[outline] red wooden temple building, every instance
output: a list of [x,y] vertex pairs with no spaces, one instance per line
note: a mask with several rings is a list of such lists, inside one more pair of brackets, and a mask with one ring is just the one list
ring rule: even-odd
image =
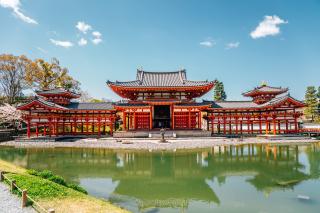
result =
[[305,104],[291,97],[287,88],[264,86],[257,87],[243,94],[253,100],[247,101],[223,101],[219,102],[205,101],[198,102],[195,100],[208,92],[214,87],[215,81],[188,81],[185,70],[170,72],[148,72],[141,70],[137,70],[136,79],[132,81],[118,82],[107,81],[107,85],[124,100],[118,102],[84,103],[79,103],[71,100],[81,97],[79,95],[59,88],[53,90],[37,91],[36,99],[17,108],[24,111],[24,118],[28,126],[28,137],[31,137],[31,128],[36,130],[32,133],[36,136],[41,135],[99,135],[112,134],[115,130],[116,125],[121,131],[148,131],[163,128],[174,130],[198,130],[209,131],[213,134],[260,134],[269,133],[278,134],[295,133],[299,131],[298,119],[302,114],[299,109],[305,106]]

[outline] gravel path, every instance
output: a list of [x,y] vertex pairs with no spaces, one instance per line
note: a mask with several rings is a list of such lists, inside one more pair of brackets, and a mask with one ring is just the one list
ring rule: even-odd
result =
[[33,213],[37,212],[31,207],[23,208],[21,206],[21,199],[17,197],[17,196],[10,193],[9,187],[4,184],[5,183],[0,183],[0,213]]
[[158,150],[168,150],[189,149],[208,148],[218,146],[230,145],[253,144],[297,144],[312,143],[317,142],[317,140],[311,139],[296,139],[292,140],[284,139],[273,140],[261,138],[244,138],[243,140],[226,138],[214,138],[210,137],[206,138],[200,138],[186,138],[168,139],[167,143],[160,143],[158,139],[150,139],[146,138],[142,139],[134,138],[128,138],[116,139],[112,138],[98,139],[81,139],[74,141],[70,142],[66,141],[62,142],[44,142],[40,141],[36,142],[18,142],[12,141],[0,143],[0,147],[1,146],[26,147],[24,148],[33,147],[53,148],[64,147],[94,148],[120,149],[131,150],[147,150],[151,151]]

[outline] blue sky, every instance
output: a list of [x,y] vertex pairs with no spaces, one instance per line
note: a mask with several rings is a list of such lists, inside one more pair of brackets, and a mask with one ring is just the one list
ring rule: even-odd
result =
[[[48,60],[53,57],[59,58],[61,64],[69,69],[71,75],[81,82],[82,88],[97,98],[118,99],[119,97],[106,87],[105,81],[110,80],[126,81],[135,79],[136,69],[142,66],[144,70],[157,71],[170,71],[185,68],[189,79],[196,80],[212,80],[217,79],[223,81],[229,100],[243,100],[241,93],[254,87],[265,81],[270,85],[288,87],[294,97],[302,99],[307,85],[320,85],[320,0],[314,0],[270,0],[266,1],[246,0],[226,0],[222,1],[204,0],[100,0],[93,1],[67,0],[0,0],[0,53],[23,54],[31,58],[44,58]],[[212,91],[204,97],[212,97]]]

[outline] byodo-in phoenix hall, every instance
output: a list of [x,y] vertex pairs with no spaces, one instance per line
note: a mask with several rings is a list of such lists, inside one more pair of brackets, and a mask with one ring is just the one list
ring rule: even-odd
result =
[[111,135],[115,132],[149,132],[163,128],[174,131],[191,131],[200,130],[215,135],[262,134],[283,134],[299,132],[298,118],[302,115],[300,108],[305,107],[304,103],[291,97],[288,92],[288,88],[266,86],[265,84],[242,94],[252,100],[244,101],[213,101],[209,100],[195,101],[215,87],[215,81],[204,81],[188,80],[186,70],[170,72],[149,72],[137,69],[136,79],[131,81],[108,81],[107,86],[124,100],[116,102],[83,103],[75,102],[79,95],[61,88],[40,91],[36,91],[37,96],[33,100],[17,107],[24,112],[24,119],[27,124],[27,137],[35,136],[86,135],[94,135],[98,136]]

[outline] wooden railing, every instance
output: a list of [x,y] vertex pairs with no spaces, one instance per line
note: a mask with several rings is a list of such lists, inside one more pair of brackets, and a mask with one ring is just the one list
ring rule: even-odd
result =
[[5,172],[1,171],[0,172],[0,182],[5,182],[9,184],[10,188],[10,192],[13,193],[15,189],[16,191],[17,189],[18,194],[21,195],[22,200],[21,204],[22,208],[27,207],[28,200],[32,202],[32,205],[31,205],[37,212],[42,213],[55,213],[55,210],[53,209],[48,209],[48,210],[43,207],[28,195],[27,190],[24,190],[18,187],[15,180],[10,180],[5,174]]
[[300,129],[300,132],[303,133],[320,133],[320,128],[304,128]]

